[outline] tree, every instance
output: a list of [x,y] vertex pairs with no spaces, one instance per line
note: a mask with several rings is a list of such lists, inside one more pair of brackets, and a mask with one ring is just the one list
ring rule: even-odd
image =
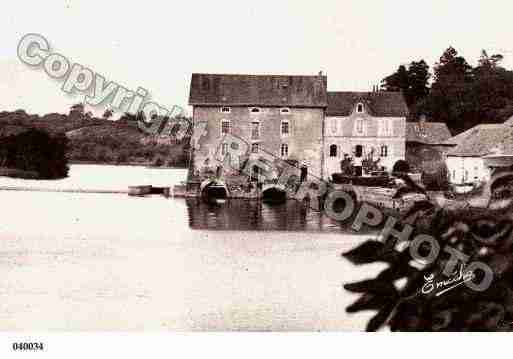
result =
[[431,76],[429,72],[429,67],[424,60],[416,61],[411,62],[408,70],[409,82],[409,87],[405,94],[405,96],[408,106],[410,107],[428,96],[430,88],[429,87],[429,80]]
[[445,162],[440,162],[437,168],[432,171],[423,171],[421,176],[421,180],[427,190],[431,190],[435,191],[446,190],[449,188],[450,181],[449,180],[449,172]]
[[429,92],[429,80],[430,78],[429,67],[424,60],[417,61],[419,62],[413,61],[407,66],[401,65],[396,72],[382,80],[381,88],[385,91],[401,91],[403,94],[408,107],[411,107],[427,96]]
[[397,161],[396,161],[393,167],[393,172],[406,173],[410,172],[410,167],[408,163],[404,160],[399,160]]
[[2,165],[9,168],[13,168],[25,171],[33,171],[38,173],[40,178],[47,179],[53,179],[66,177],[68,172],[67,159],[68,141],[65,135],[61,133],[53,136],[44,131],[36,129],[30,129],[26,131],[6,138],[0,142],[0,150]]
[[497,68],[499,64],[503,59],[503,55],[499,54],[495,54],[491,56],[488,55],[486,50],[483,49],[481,55],[480,59],[478,61],[478,67],[482,68],[495,69]]
[[511,113],[511,105],[513,102],[513,72],[507,70],[500,66],[503,56],[499,54],[488,56],[487,52],[483,50],[477,66],[473,70],[473,81],[471,90],[473,103],[474,103],[472,123],[485,122],[501,122],[507,119]]
[[382,89],[386,91],[406,91],[409,87],[409,75],[405,65],[400,65],[397,71],[391,75],[382,80]]
[[439,61],[434,68],[434,81],[431,90],[429,101],[425,112],[431,114],[431,117],[446,123],[453,130],[460,131],[469,127],[466,123],[466,117],[473,105],[471,97],[469,93],[469,85],[473,81],[472,68],[463,57],[459,56],[457,51],[453,47],[449,47],[442,55]]
[[459,133],[481,123],[501,123],[513,115],[513,72],[505,69],[500,66],[503,56],[499,54],[489,55],[484,49],[476,67],[472,68],[463,57],[459,56],[456,50],[451,47],[444,52],[435,68],[435,79],[428,97],[415,106],[415,112],[427,114],[439,121],[445,122],[453,133]]

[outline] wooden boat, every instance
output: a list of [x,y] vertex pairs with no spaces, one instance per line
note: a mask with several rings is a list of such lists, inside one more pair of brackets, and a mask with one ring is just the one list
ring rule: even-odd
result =
[[160,194],[166,197],[169,197],[170,195],[170,187],[158,187],[152,186],[150,190],[150,194]]
[[409,191],[404,180],[393,174],[381,176],[370,176],[366,177],[350,176],[336,177],[334,173],[333,178],[333,188],[336,190],[341,190],[351,194],[356,202],[365,202],[384,209],[389,209],[395,211],[406,211],[416,203],[424,200],[428,197],[423,193],[418,192],[414,189]]
[[143,196],[147,195],[151,193],[152,186],[150,185],[140,185],[136,186],[129,186],[128,196]]
[[228,198],[228,190],[226,185],[222,181],[218,180],[205,180],[200,187],[201,196],[207,203],[212,204],[216,204],[216,205],[220,204],[225,203]]
[[371,176],[358,176],[344,175],[340,173],[333,173],[332,175],[333,183],[338,184],[351,184],[357,186],[362,186],[385,187],[391,187],[391,178],[387,174],[383,175]]

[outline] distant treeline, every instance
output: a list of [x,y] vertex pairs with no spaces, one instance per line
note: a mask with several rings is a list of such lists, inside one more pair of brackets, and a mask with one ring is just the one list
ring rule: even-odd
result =
[[496,123],[503,122],[513,115],[513,71],[501,67],[503,56],[499,54],[489,55],[484,49],[476,67],[472,67],[454,48],[449,47],[435,64],[431,75],[429,67],[424,60],[414,61],[407,65],[400,65],[396,72],[382,80],[381,89],[387,91],[402,91],[410,110],[410,120],[418,118],[422,114],[427,115],[431,121],[442,122],[447,124],[453,135],[463,131],[481,123]]
[[[137,122],[140,116],[125,114],[115,121],[111,120],[112,114],[111,110],[106,110],[102,118],[93,117],[90,112],[85,112],[82,104],[76,104],[71,107],[69,114],[62,114],[54,113],[41,116],[28,114],[23,110],[0,112],[0,139],[6,140],[9,136],[18,135],[29,130],[38,130],[50,135],[50,138],[67,138],[66,153],[67,159],[72,162],[114,164],[134,164],[163,166],[184,167],[188,165],[189,136],[178,141],[164,136],[160,137],[150,136],[140,130]],[[0,163],[0,167],[13,166],[21,166],[19,161],[15,162],[11,161]],[[17,150],[23,151],[21,147]],[[14,139],[11,137],[8,142]]]

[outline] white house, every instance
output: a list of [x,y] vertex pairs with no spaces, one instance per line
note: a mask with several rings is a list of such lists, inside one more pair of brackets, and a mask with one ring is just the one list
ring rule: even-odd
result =
[[398,92],[328,92],[328,106],[326,112],[326,120],[324,140],[326,157],[325,164],[326,168],[325,172],[328,176],[341,171],[340,163],[346,154],[353,158],[354,162],[357,166],[361,164],[362,159],[368,156],[372,156],[374,160],[379,159],[379,165],[391,170],[396,161],[405,159],[405,144],[406,118],[408,114],[408,109],[402,94]]
[[453,184],[469,184],[478,182],[489,179],[490,173],[490,169],[487,165],[486,157],[494,154],[507,155],[505,156],[513,155],[513,124],[511,119],[502,124],[484,124],[478,125],[462,133],[447,140],[446,144],[456,146],[447,152],[446,161],[450,176],[450,182]]

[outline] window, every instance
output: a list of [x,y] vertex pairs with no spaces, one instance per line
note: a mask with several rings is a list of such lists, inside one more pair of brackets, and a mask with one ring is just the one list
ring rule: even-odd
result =
[[254,107],[253,107],[249,109],[251,114],[257,114],[261,112],[260,108]]
[[286,115],[290,114],[290,112],[291,112],[289,108],[281,108],[280,111],[281,114]]
[[251,148],[251,152],[254,153],[258,153],[259,151],[259,143],[252,143]]
[[421,137],[427,137],[427,133],[426,133],[424,125],[418,124],[416,125],[415,126],[415,131],[416,131],[418,136]]
[[393,134],[393,121],[392,119],[388,119],[385,121],[387,125],[386,126],[386,135],[388,136],[392,136]]
[[289,134],[290,127],[289,126],[289,122],[287,121],[282,121],[281,124],[281,135],[284,136],[288,136]]
[[221,149],[221,153],[223,157],[224,156],[228,153],[228,143],[222,143]]
[[281,147],[281,156],[283,157],[287,157],[288,155],[288,144],[282,144]]
[[331,146],[330,144],[329,151],[329,156],[332,157],[337,157],[337,145],[333,144]]
[[256,140],[257,140],[260,138],[260,134],[259,129],[260,123],[257,121],[255,121],[251,123],[251,139]]
[[363,135],[364,133],[364,126],[363,119],[357,119],[356,122],[356,134],[359,135]]
[[223,113],[229,113],[231,112],[231,108],[229,107],[221,107],[220,112]]
[[382,136],[392,136],[393,134],[393,123],[391,119],[382,119],[380,122],[380,132]]
[[364,109],[364,107],[362,103],[358,103],[357,105],[356,112],[359,113],[363,113]]
[[338,119],[334,118],[331,121],[331,130],[332,134],[337,134],[338,130]]
[[222,120],[221,123],[221,135],[229,134],[230,132],[230,121],[228,120]]
[[388,147],[386,145],[382,145],[381,148],[381,157],[387,157],[388,155]]

